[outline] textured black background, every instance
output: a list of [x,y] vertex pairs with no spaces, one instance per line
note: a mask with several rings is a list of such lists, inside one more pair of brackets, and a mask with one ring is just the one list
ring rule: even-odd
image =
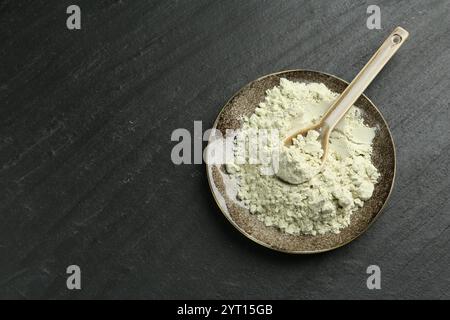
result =
[[[450,116],[450,1],[430,1],[293,1],[124,1],[42,1],[1,0],[0,11],[0,298],[399,298],[450,298],[450,202],[449,198]],[[365,235],[353,243],[334,252],[312,256],[290,256],[262,248],[240,235],[221,215],[210,195],[203,165],[174,166],[170,161],[171,133],[175,128],[193,129],[193,120],[202,120],[205,128],[210,127],[224,102],[244,84],[267,73],[292,68],[318,69],[351,80],[396,24],[410,30],[410,39],[366,92],[383,113],[391,127],[397,148],[398,168],[396,186],[384,214]],[[366,267],[374,263],[382,268],[382,291],[369,291],[366,287]],[[66,30],[66,7],[77,3],[82,9],[82,31]],[[82,268],[82,291],[66,290],[66,266],[76,264]],[[367,30],[367,5],[378,4],[382,11],[382,30]]]

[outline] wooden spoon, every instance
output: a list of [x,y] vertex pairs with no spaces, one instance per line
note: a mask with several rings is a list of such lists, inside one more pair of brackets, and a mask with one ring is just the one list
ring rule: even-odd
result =
[[410,34],[404,29],[398,26],[390,35],[358,74],[323,116],[318,123],[308,127],[296,130],[283,140],[284,145],[288,146],[292,144],[292,140],[299,135],[304,135],[311,130],[316,130],[320,132],[320,137],[323,150],[323,154],[321,158],[322,164],[324,163],[328,154],[329,137],[331,132],[334,128],[373,80],[386,64],[393,56]]

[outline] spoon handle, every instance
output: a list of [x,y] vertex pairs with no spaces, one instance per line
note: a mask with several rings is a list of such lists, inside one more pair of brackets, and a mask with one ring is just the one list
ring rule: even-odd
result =
[[324,115],[321,121],[325,128],[330,132],[362,94],[376,76],[406,40],[410,34],[406,30],[398,26],[389,36],[368,62]]

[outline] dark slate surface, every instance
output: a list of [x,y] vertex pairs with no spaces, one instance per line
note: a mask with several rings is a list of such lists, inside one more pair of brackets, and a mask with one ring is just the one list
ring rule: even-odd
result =
[[[66,8],[73,1],[31,1],[3,0],[0,4],[0,298],[345,298],[450,298],[450,202],[449,198],[450,108],[450,4],[449,0],[427,1],[240,1],[74,1],[82,8],[82,31],[66,30]],[[351,80],[394,26],[401,25],[410,31],[411,37],[367,92],[384,114],[391,127],[397,147],[398,167],[396,186],[385,213],[365,235],[347,247],[325,254],[310,256],[291,256],[270,251],[245,239],[221,216],[210,194],[203,165],[174,166],[170,161],[171,133],[175,128],[193,129],[193,120],[202,120],[204,129],[211,126],[221,106],[234,92],[249,81],[270,72],[293,68],[317,69]],[[372,292],[366,288],[366,267],[372,263],[382,267],[382,290]],[[66,290],[66,266],[76,264],[82,268],[82,291]],[[367,5],[378,4],[382,10],[382,30],[366,29]]]

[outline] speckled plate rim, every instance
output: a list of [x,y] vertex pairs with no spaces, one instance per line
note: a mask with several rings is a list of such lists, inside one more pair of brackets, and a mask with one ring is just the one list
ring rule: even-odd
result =
[[[397,167],[397,160],[396,149],[392,134],[387,122],[383,115],[374,103],[365,94],[361,94],[374,108],[378,113],[385,124],[393,147],[393,158],[394,160],[391,186],[382,206],[363,230],[358,234],[352,238],[338,245],[326,249],[310,250],[286,250],[282,248],[272,246],[269,244],[256,238],[247,232],[226,213],[220,204],[213,189],[212,183],[213,178],[210,174],[210,167],[214,165],[205,164],[208,183],[212,195],[217,206],[229,222],[242,234],[247,238],[262,246],[275,251],[295,255],[308,255],[322,253],[332,251],[345,246],[357,239],[365,233],[379,217],[382,213],[392,193],[395,184]],[[306,72],[321,74],[335,79],[348,85],[349,82],[337,76],[324,72],[311,69],[289,69],[287,70],[279,71],[262,76],[251,81],[242,87],[231,96],[222,107],[215,120],[212,129],[218,128],[217,127],[219,120],[226,106],[238,95],[254,83],[268,77],[275,76],[282,74],[294,72]]]

